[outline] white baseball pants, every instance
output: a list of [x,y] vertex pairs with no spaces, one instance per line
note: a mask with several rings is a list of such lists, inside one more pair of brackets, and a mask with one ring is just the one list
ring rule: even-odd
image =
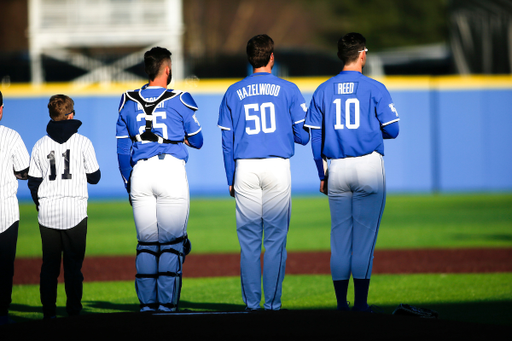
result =
[[131,184],[130,194],[132,202],[134,217],[138,240],[144,242],[168,242],[180,237],[186,233],[189,211],[189,189],[184,160],[177,159],[167,153],[162,160],[158,155],[148,159],[140,161],[134,166],[130,180]]
[[284,279],[287,254],[286,249],[286,243],[291,211],[291,182],[290,163],[288,159],[274,158],[267,159],[249,159],[237,160],[234,185],[236,202],[236,210],[237,232],[241,249],[241,276],[242,294],[244,302],[249,309],[259,309],[261,297],[261,263],[260,259],[262,242],[265,249],[263,272],[263,289],[265,297],[264,309],[269,310],[279,310],[281,306],[282,284]]
[[385,187],[385,174],[383,156],[375,152],[366,156],[331,160],[328,172],[328,192],[331,217],[331,271],[333,280],[349,280],[351,273],[354,279],[369,279],[372,271],[373,257],[379,226],[384,209],[386,196]]
[[178,255],[183,252],[182,242],[170,245],[165,244],[184,236],[186,232],[189,212],[189,190],[184,161],[167,154],[162,154],[139,162],[134,166],[130,180],[131,184],[130,194],[139,244],[137,248],[136,266],[137,270],[136,289],[141,305],[151,307],[159,305],[158,310],[171,311],[176,309],[178,303],[181,284],[182,268],[182,257]]

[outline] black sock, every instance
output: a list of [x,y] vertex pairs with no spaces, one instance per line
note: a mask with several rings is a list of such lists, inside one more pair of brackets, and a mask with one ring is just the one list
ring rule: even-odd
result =
[[336,280],[338,281],[333,281],[337,302],[337,310],[349,310],[348,304],[346,299],[347,295],[348,286],[349,280]]
[[368,306],[367,301],[368,293],[369,289],[370,279],[357,279],[353,278],[354,284],[354,294],[355,292],[354,307],[357,309],[361,310],[365,310]]

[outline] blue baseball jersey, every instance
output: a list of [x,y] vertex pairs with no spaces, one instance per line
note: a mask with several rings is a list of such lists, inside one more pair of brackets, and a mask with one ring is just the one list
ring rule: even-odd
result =
[[[145,86],[140,90],[140,95],[145,101],[150,102],[155,101],[163,95],[166,91],[174,94],[174,95],[158,104],[152,115],[152,127],[151,131],[155,134],[165,139],[173,141],[183,141],[186,136],[189,137],[200,133],[201,129],[199,122],[195,116],[195,111],[198,109],[196,104],[189,93],[176,90],[172,90],[154,86],[153,87]],[[116,138],[129,138],[133,141],[131,155],[131,161],[134,165],[139,159],[147,159],[159,154],[170,154],[179,159],[188,161],[188,152],[184,143],[169,144],[144,141],[136,141],[134,137],[144,132],[146,127],[146,115],[140,104],[133,100],[129,99],[126,93],[123,94],[119,108],[119,115],[116,127]]]
[[381,83],[365,76],[361,73],[356,71],[343,71],[319,86],[313,96],[306,118],[305,126],[310,128],[323,130],[323,142],[322,155],[327,158],[334,159],[362,156],[376,151],[384,156],[383,127],[398,121],[399,117],[389,93],[385,86]]
[[234,135],[233,146],[233,159],[248,159],[278,157],[289,158],[294,155],[294,131],[293,126],[304,122],[307,109],[304,98],[296,85],[266,72],[260,72],[251,75],[229,87],[223,98],[219,111],[218,125],[221,129],[232,131]]

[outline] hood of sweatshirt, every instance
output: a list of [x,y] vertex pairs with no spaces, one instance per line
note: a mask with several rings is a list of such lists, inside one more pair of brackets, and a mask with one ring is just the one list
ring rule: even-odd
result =
[[77,132],[79,127],[83,124],[81,121],[74,119],[69,120],[57,121],[51,120],[48,124],[46,129],[48,136],[58,143],[61,144],[65,143],[71,136]]

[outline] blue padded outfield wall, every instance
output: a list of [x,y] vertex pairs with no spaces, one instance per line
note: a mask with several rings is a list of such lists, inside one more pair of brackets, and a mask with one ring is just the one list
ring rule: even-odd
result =
[[[388,87],[400,116],[400,134],[396,140],[388,140],[385,144],[385,159],[388,192],[401,193],[466,192],[512,191],[512,76],[483,76],[479,77],[390,77],[378,79]],[[118,169],[116,150],[115,127],[120,96],[123,91],[138,87],[143,84],[98,86],[81,89],[68,84],[51,84],[36,88],[26,85],[1,86],[4,97],[4,118],[0,123],[19,132],[30,152],[36,141],[46,133],[46,126],[49,119],[47,105],[50,96],[59,93],[70,95],[75,101],[76,118],[83,122],[80,133],[90,138],[95,148],[102,173],[100,184],[88,187],[91,198],[127,198]],[[175,88],[191,92],[199,107],[197,117],[203,127],[204,145],[201,150],[189,149],[190,156],[187,169],[190,188],[192,196],[228,196],[223,165],[220,130],[217,126],[218,109],[224,92],[235,80],[207,80],[194,83],[185,83]],[[291,162],[292,172],[292,186],[294,194],[317,194],[319,185],[309,143],[306,147],[296,145],[296,153]],[[308,105],[315,88],[327,78],[310,78],[306,79],[291,79],[302,91]],[[20,199],[30,199],[26,182],[20,181],[18,195]]]

